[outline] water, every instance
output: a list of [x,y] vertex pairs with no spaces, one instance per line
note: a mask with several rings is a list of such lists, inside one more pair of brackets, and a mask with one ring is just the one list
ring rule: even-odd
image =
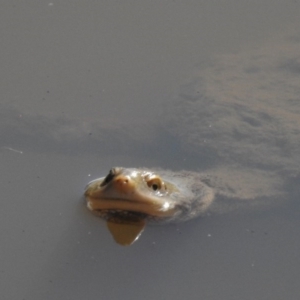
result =
[[[81,4],[32,1],[14,5],[6,0],[0,12],[2,45],[1,66],[0,154],[2,203],[1,216],[1,293],[3,299],[184,299],[295,299],[299,294],[299,192],[298,120],[291,119],[299,110],[299,57],[294,53],[299,41],[299,4],[295,1],[203,3],[196,1],[183,2],[119,3],[108,2]],[[183,224],[147,227],[139,241],[130,247],[121,247],[114,242],[103,222],[85,209],[82,194],[86,183],[92,179],[105,175],[112,166],[137,167],[160,167],[176,170],[185,169],[206,172],[221,177],[221,185],[228,182],[227,198],[224,194],[216,198],[216,207],[222,207],[221,212]],[[199,102],[193,93],[199,91],[217,102],[214,107],[205,106],[208,114],[216,115],[215,109],[225,99],[225,109],[241,103],[257,109],[257,103],[267,103],[261,110],[277,105],[280,97],[289,100],[268,114],[280,121],[277,128],[286,140],[276,140],[275,131],[261,125],[260,133],[267,135],[263,155],[260,147],[245,155],[250,140],[237,140],[239,136],[228,133],[228,139],[202,128],[197,109],[191,117],[180,99]],[[245,60],[250,60],[261,52],[259,80],[241,81],[242,76],[258,70],[239,68]],[[199,145],[204,133],[207,140],[215,137],[211,148]],[[283,60],[290,63],[281,66],[287,73],[281,73],[271,65]],[[257,119],[251,114],[244,117],[251,126],[257,126]],[[231,125],[239,127],[240,123],[233,116]],[[230,209],[223,209],[222,200],[229,202]],[[236,77],[237,85],[226,79]],[[258,99],[256,103],[248,102],[249,98]],[[255,205],[248,199],[255,195]],[[236,146],[231,153],[229,143]],[[287,106],[294,109],[287,115]],[[271,147],[274,138],[276,147]]]

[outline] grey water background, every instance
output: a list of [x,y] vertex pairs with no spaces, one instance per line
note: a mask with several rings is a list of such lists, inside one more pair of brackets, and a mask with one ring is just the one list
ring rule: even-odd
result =
[[[300,41],[299,28],[299,1],[228,1],[224,2],[176,1],[127,2],[109,1],[93,2],[3,1],[0,12],[1,56],[0,150],[1,180],[0,287],[1,299],[298,299],[300,270],[299,251],[300,242],[299,205],[299,168],[297,120],[293,120],[299,111],[300,68],[298,46]],[[199,126],[198,108],[193,106],[196,115],[191,114],[182,99],[198,101],[195,92],[211,89],[216,100],[223,94],[215,92],[229,78],[244,78],[237,67],[243,64],[249,50],[259,63],[246,69],[252,74],[271,63],[280,66],[256,73],[269,107],[276,107],[273,87],[279,87],[275,94],[287,91],[292,113],[285,110],[274,111],[249,121],[256,125],[276,112],[280,126],[274,130],[287,139],[277,141],[276,153],[264,153],[265,165],[252,159],[260,151],[246,157],[242,149],[233,155],[219,174],[231,179],[230,166],[237,161],[245,173],[257,165],[270,176],[278,169],[278,178],[265,186],[282,185],[280,193],[268,194],[268,202],[273,197],[280,201],[254,208],[246,206],[223,214],[215,214],[183,224],[147,227],[139,241],[130,247],[121,247],[114,243],[103,222],[85,210],[82,194],[85,184],[91,179],[105,175],[111,166],[139,166],[208,171],[211,164],[216,171],[223,157],[213,148],[202,147],[199,142],[203,130]],[[227,88],[237,91],[242,84],[250,88],[242,100],[251,107],[247,99],[258,96],[255,83],[245,80]],[[215,145],[220,145],[230,153],[231,134],[215,138]],[[212,83],[198,80],[201,76],[212,79]],[[232,124],[241,127],[238,119],[233,118]],[[267,127],[261,126],[262,134],[269,132]],[[215,63],[216,57],[221,57],[221,63]],[[203,110],[210,114],[214,107]],[[263,46],[269,38],[271,46]],[[213,149],[210,156],[204,149]]]

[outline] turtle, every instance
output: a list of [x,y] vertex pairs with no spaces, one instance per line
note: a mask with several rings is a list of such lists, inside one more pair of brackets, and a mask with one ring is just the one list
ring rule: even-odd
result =
[[129,245],[137,240],[144,228],[146,223],[166,223],[187,221],[204,213],[213,200],[214,196],[213,190],[202,181],[200,175],[196,173],[184,171],[180,172],[175,172],[164,170],[157,171],[144,168],[129,168],[115,167],[110,170],[107,176],[92,181],[86,186],[85,195],[88,209],[99,216],[107,220],[107,224],[110,231],[117,242],[122,245]]

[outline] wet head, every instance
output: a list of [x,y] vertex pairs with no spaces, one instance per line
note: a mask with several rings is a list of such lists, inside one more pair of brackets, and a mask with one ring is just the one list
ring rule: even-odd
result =
[[184,221],[196,217],[206,209],[213,199],[213,193],[211,189],[202,182],[196,173],[186,172],[176,172],[160,170],[160,175],[155,171],[148,169],[125,168],[117,167],[111,169],[107,176],[91,181],[86,188],[85,195],[88,209],[99,216],[107,220],[109,229],[116,239],[114,232],[117,227],[118,235],[123,236],[120,232],[129,226],[132,235],[132,226],[137,229],[143,230],[146,222],[153,222],[160,223]]

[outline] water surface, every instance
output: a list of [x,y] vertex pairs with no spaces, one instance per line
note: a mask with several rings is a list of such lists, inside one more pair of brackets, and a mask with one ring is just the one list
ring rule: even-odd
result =
[[[1,289],[3,299],[200,299],[294,299],[299,295],[299,187],[299,128],[298,123],[300,78],[299,57],[299,4],[295,1],[203,3],[198,1],[135,3],[102,2],[85,4],[30,1],[22,4],[5,1],[0,13],[2,46],[1,65],[0,145],[2,206],[1,215]],[[121,247],[114,243],[104,223],[85,209],[82,195],[85,184],[92,179],[106,174],[112,166],[137,167],[161,167],[173,170],[187,169],[211,174],[219,178],[224,193],[215,200],[216,209],[207,216],[184,224],[148,227],[138,242],[131,247]]]

